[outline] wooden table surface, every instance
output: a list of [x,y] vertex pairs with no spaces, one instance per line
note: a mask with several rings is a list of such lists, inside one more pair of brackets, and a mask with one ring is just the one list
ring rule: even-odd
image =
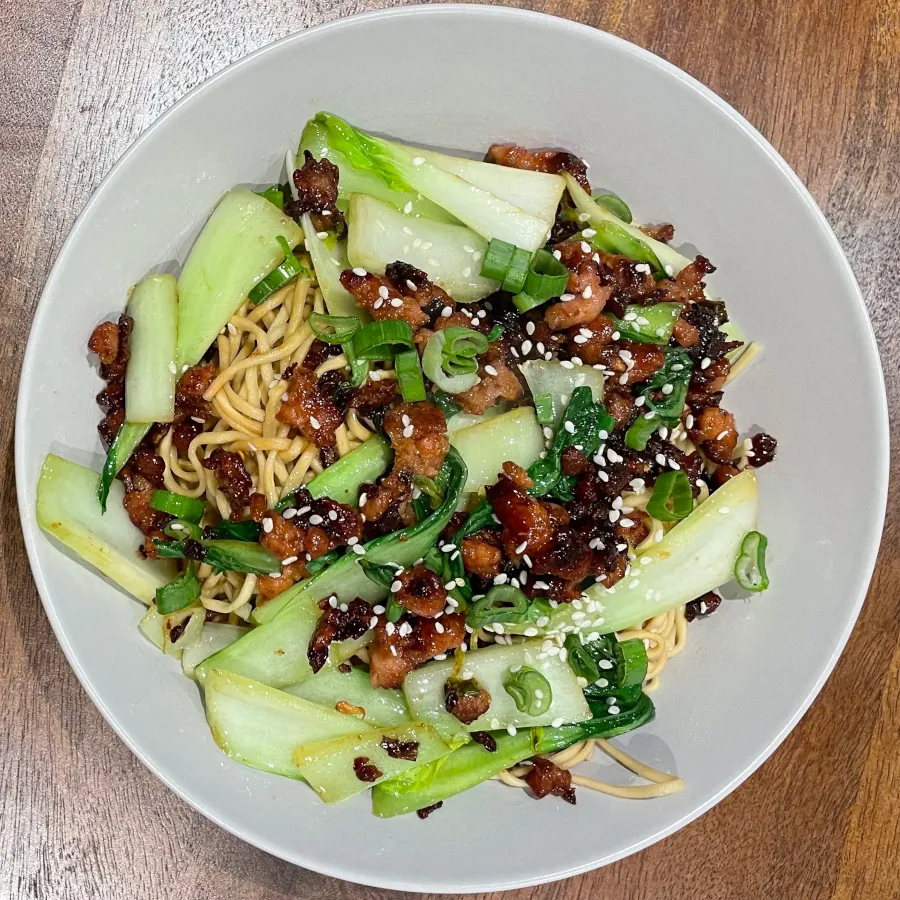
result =
[[[290,32],[386,3],[358,0],[3,0],[0,27],[0,289],[3,329],[0,356],[0,391],[7,399],[0,421],[4,469],[0,492],[0,669],[4,694],[0,760],[0,898],[243,898],[386,898],[392,893],[354,886],[291,866],[241,842],[196,814],[149,773],[103,721],[72,674],[42,612],[25,556],[16,509],[12,446],[14,401],[22,352],[39,293],[57,250],[94,187],[135,137],[186,91],[236,58]],[[825,690],[787,741],[747,783],[691,826],[638,855],[563,883],[514,892],[516,900],[639,898],[842,900],[900,898],[900,509],[893,489],[878,568],[857,628]],[[893,0],[549,0],[521,5],[577,19],[634,41],[685,69],[728,100],[769,138],[813,193],[841,240],[863,290],[878,335],[892,409],[900,403],[900,331],[895,307],[900,297],[900,2]]]

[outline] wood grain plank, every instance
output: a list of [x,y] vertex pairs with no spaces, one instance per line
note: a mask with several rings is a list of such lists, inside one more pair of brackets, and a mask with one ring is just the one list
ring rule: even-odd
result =
[[[247,846],[197,815],[151,776],[106,726],[73,677],[48,627],[26,567],[16,516],[11,446],[12,420],[0,417],[0,439],[8,461],[0,486],[0,672],[5,678],[5,728],[0,737],[0,898],[207,898],[213,895],[321,900],[402,896],[338,882],[294,867]],[[92,190],[133,138],[190,88],[238,57],[286,33],[363,9],[400,3],[266,0],[149,0],[143,3],[87,0],[82,6],[39,0],[0,27],[0,174],[5,203],[0,208],[0,314],[7,326],[0,339],[0,388],[13,392],[28,326],[52,257]],[[840,4],[818,0],[789,4],[775,0],[687,0],[678,4],[632,0],[547,0],[519,5],[582,20],[644,45],[710,85],[763,131],[811,188],[838,233],[856,270],[878,333],[892,408],[900,401],[900,331],[895,327],[896,274],[886,262],[900,256],[898,192],[900,156],[900,6],[896,0],[863,0]],[[899,655],[892,640],[900,617],[900,519],[894,491],[876,580],[848,650],[816,704],[782,748],[745,786],[687,829],[637,856],[569,882],[509,893],[520,900],[580,900],[584,898],[827,898],[899,896],[895,871],[874,862],[896,857]],[[30,59],[40,59],[40,78],[18,85],[15,71]],[[37,153],[43,132],[32,111],[44,114],[46,145]],[[19,200],[5,202],[12,182]]]

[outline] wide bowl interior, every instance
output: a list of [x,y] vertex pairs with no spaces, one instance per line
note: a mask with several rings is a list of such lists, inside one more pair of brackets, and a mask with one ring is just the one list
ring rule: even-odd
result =
[[[152,770],[202,812],[250,842],[297,864],[355,881],[401,889],[459,892],[524,886],[593,868],[646,846],[697,816],[739,783],[772,751],[809,704],[837,658],[862,602],[880,533],[886,482],[886,419],[882,381],[871,329],[847,262],[820,212],[780,158],[737,114],[690,78],[642,50],[594,30],[556,19],[508,10],[467,6],[409,9],[346,20],[283,40],[225,70],[172,109],[127,152],[91,200],[59,255],[37,313],[22,377],[16,447],[20,506],[29,553],[47,613],[76,672],[104,715]],[[257,185],[276,180],[305,120],[318,109],[333,110],[361,126],[418,143],[480,155],[495,140],[565,147],[589,160],[594,186],[612,188],[630,202],[638,220],[675,222],[678,243],[701,249],[720,269],[710,282],[746,333],[765,345],[765,355],[729,392],[727,402],[744,429],[762,425],[780,440],[778,463],[761,472],[761,528],[769,535],[771,591],[751,602],[731,601],[711,619],[690,627],[688,650],[665,673],[655,722],[619,742],[638,757],[685,777],[686,791],[654,802],[622,801],[582,791],[576,808],[490,783],[453,800],[425,824],[413,816],[383,822],[370,816],[367,797],[329,809],[303,785],[236,765],[217,750],[205,725],[198,688],[142,638],[136,627],[142,608],[51,544],[34,523],[34,487],[43,456],[50,450],[100,465],[93,397],[101,385],[87,358],[86,341],[96,323],[122,309],[127,288],[150,270],[175,270],[219,195],[237,183]],[[621,779],[619,771],[598,762],[593,773]],[[839,406],[840,433],[825,434]]]

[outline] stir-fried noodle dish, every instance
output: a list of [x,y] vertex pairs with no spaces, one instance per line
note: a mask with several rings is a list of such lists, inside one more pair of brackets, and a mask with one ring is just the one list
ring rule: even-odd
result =
[[[577,786],[624,798],[658,797],[681,790],[682,779],[643,764],[609,740],[650,722],[666,666],[723,601],[715,591],[733,580],[748,593],[766,589],[766,539],[757,529],[757,469],[775,459],[776,440],[764,432],[742,437],[724,398],[725,387],[758,356],[705,282],[715,268],[703,255],[690,260],[673,248],[673,225],[636,225],[624,199],[591,187],[588,164],[570,152],[494,144],[481,162],[373,137],[330,113],[317,114],[287,156],[288,182],[255,191],[236,187],[220,199],[177,275],[148,275],[131,289],[123,315],[95,327],[87,345],[99,363],[105,467],[99,474],[49,454],[37,488],[41,526],[149,608],[139,623],[143,634],[200,684],[212,736],[226,754],[250,766],[307,782],[325,803],[345,800],[370,788],[375,815],[428,814],[454,795],[489,779],[575,804]],[[599,749],[633,774],[606,784],[580,766]]]

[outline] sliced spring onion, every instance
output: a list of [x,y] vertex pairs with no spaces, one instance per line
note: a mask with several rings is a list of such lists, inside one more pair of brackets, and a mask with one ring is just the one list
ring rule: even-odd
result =
[[494,585],[487,594],[473,604],[467,616],[467,624],[474,629],[496,623],[519,623],[538,619],[547,614],[547,610],[552,610],[548,601],[541,598],[531,600],[517,587],[511,584]]
[[175,540],[184,540],[188,538],[199,540],[202,536],[202,530],[197,524],[184,519],[169,521],[164,527],[164,533]]
[[625,440],[626,446],[634,450],[641,451],[645,450],[649,439],[663,423],[655,414],[650,420],[642,415],[632,423],[626,431]]
[[[478,384],[480,380],[476,370],[466,374],[452,374],[445,371],[444,366],[445,359],[444,352],[449,333],[458,330],[451,328],[432,333],[422,355],[422,365],[425,375],[442,391],[447,394],[459,394]],[[456,365],[460,365],[463,357],[457,356],[455,360]],[[477,364],[474,359],[470,361],[474,363],[477,371]],[[457,329],[464,332],[469,329]]]
[[531,260],[532,254],[520,247],[516,247],[513,254],[510,264],[502,283],[502,290],[517,294],[523,290],[527,277]]
[[495,238],[489,242],[484,258],[480,274],[484,277],[502,282],[505,278],[516,249],[513,244]]
[[203,499],[187,497],[163,490],[154,490],[151,496],[149,505],[156,510],[169,514],[192,523],[199,523],[206,509],[206,503]]
[[415,349],[400,352],[395,358],[395,367],[402,397],[405,402],[417,402],[426,400],[426,394],[423,376],[418,353]]
[[620,255],[649,264],[654,272],[665,271],[658,257],[649,244],[634,236],[620,226],[610,221],[603,221],[595,224],[596,234],[590,239],[590,243],[597,249],[607,253]]
[[189,561],[187,569],[169,583],[157,589],[156,594],[156,602],[157,612],[161,615],[166,615],[193,605],[200,596],[200,584],[195,573],[193,561]]
[[503,325],[498,323],[493,325],[488,335],[488,340],[490,344],[496,341],[501,337],[505,330]]
[[564,264],[545,249],[540,249],[535,253],[530,262],[522,289],[523,292],[539,302],[543,302],[555,297],[559,297],[565,290],[570,274]]
[[373,322],[357,330],[352,337],[352,351],[358,360],[392,360],[397,352],[413,347],[413,333],[409,323],[402,320],[389,320]]
[[666,302],[643,307],[635,305],[626,306],[625,318],[619,319],[613,317],[616,328],[624,340],[646,343],[667,344],[672,336],[673,330],[681,312],[681,304]]
[[626,203],[619,197],[611,192],[599,195],[594,195],[590,198],[600,206],[615,216],[628,224],[632,224],[632,214],[630,209]]
[[642,640],[638,639],[616,642],[613,649],[616,663],[616,671],[617,689],[621,689],[642,684],[647,674],[648,666],[647,650]]
[[359,359],[355,352],[352,341],[343,346],[344,354],[349,362],[351,371],[350,386],[354,388],[360,387],[367,379],[371,366],[370,360],[364,359]]
[[360,319],[355,316],[332,316],[314,312],[309,315],[308,321],[311,329],[317,338],[331,344],[345,344],[351,340],[360,327]]
[[461,375],[475,373],[478,367],[476,357],[487,350],[489,345],[488,338],[479,332],[463,327],[458,326],[444,329],[445,341],[442,351],[442,368],[451,375]]
[[592,684],[599,679],[601,675],[598,663],[583,644],[579,634],[571,633],[566,636],[564,645],[567,652],[567,661],[576,675],[584,678]]
[[767,589],[769,585],[765,559],[767,547],[767,539],[760,531],[751,531],[745,537],[742,542],[739,554],[734,567],[734,575],[736,580],[741,587],[752,592],[761,592]]
[[553,405],[553,396],[549,393],[541,393],[534,396],[534,406],[539,424],[544,425],[551,424],[554,420]]
[[520,666],[514,672],[511,668],[504,679],[503,685],[505,690],[513,699],[519,712],[532,716],[540,716],[550,708],[552,701],[552,688],[549,681],[537,670],[528,666]]
[[519,312],[523,313],[543,304],[545,301],[532,296],[524,292],[521,292],[513,296],[513,303]]
[[256,285],[247,295],[252,303],[258,304],[298,276],[305,273],[309,274],[307,270],[292,251],[290,246],[283,236],[278,235],[276,239],[285,253],[285,258],[282,264]]
[[660,521],[673,521],[685,518],[690,514],[693,508],[693,497],[690,482],[684,470],[667,471],[659,476],[655,482],[652,495],[647,504],[646,510],[654,518]]

